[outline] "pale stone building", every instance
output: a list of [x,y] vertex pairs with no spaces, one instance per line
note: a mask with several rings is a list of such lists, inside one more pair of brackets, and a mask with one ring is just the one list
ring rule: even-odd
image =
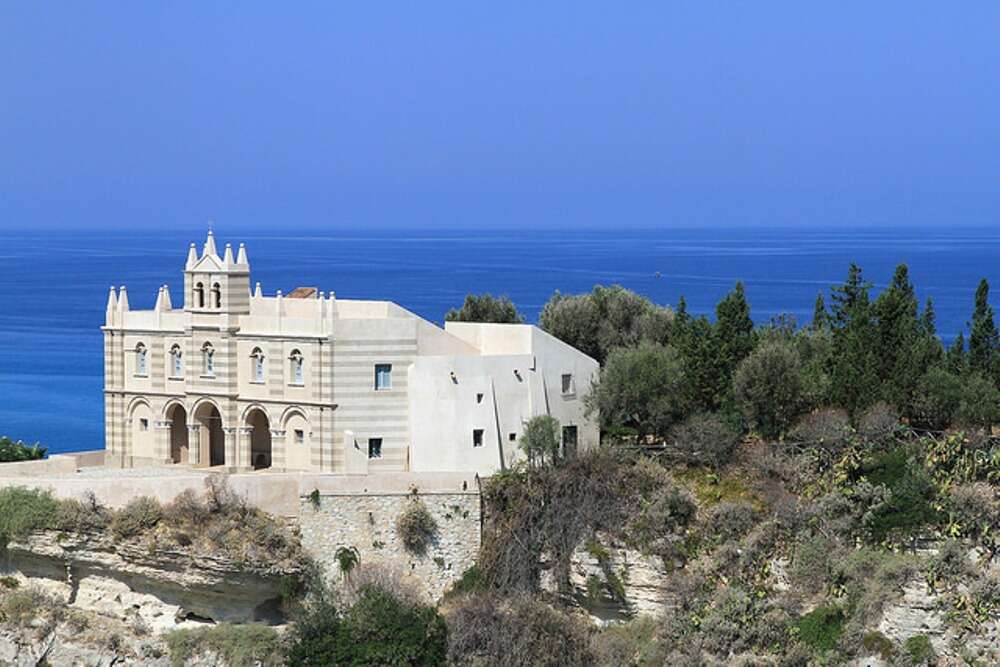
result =
[[521,455],[517,443],[525,420],[546,413],[561,421],[566,449],[595,447],[599,437],[596,423],[585,415],[583,396],[599,369],[596,361],[531,325],[449,323],[442,329],[391,302],[338,299],[308,287],[264,297],[259,285],[251,292],[250,269],[245,246],[219,254],[210,232],[200,255],[192,243],[185,266],[183,306],[174,308],[167,286],[160,287],[153,310],[131,310],[125,287],[110,292],[104,328],[106,445],[108,465],[132,466],[174,464],[233,469],[265,468],[341,473],[416,471],[473,471],[489,475]]

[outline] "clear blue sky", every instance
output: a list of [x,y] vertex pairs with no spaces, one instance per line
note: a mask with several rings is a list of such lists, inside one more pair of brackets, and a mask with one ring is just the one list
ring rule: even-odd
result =
[[996,224],[1000,219],[1000,2],[796,2],[490,3],[6,2],[0,9],[0,228],[201,225],[319,227],[588,226]]

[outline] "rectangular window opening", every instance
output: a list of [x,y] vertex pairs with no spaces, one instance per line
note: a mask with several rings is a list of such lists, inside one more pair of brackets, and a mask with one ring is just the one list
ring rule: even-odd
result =
[[473,447],[482,447],[483,443],[484,429],[473,429]]
[[382,456],[382,438],[369,438],[368,443],[368,459],[380,459]]
[[485,395],[482,393],[477,393],[476,396],[476,402],[477,404],[481,404]]
[[514,442],[517,438],[517,434],[513,432],[510,432],[508,438],[509,436],[509,441]]
[[575,388],[572,374],[562,374],[561,379],[561,386],[562,394],[566,395],[575,393]]
[[375,364],[375,390],[388,390],[392,388],[392,380],[391,376],[392,368],[391,364]]

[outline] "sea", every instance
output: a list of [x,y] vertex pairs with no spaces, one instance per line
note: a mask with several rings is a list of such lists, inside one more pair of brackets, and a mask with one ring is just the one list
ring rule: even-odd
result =
[[[967,324],[977,283],[984,276],[996,286],[995,307],[1000,296],[1000,230],[989,228],[725,228],[585,231],[481,230],[350,230],[297,232],[290,226],[281,232],[215,227],[220,254],[225,243],[246,243],[254,282],[261,281],[265,294],[307,285],[348,298],[391,300],[436,323],[469,292],[509,296],[531,322],[554,291],[579,294],[598,284],[620,284],[663,304],[674,304],[682,294],[692,312],[711,315],[718,300],[738,281],[743,281],[754,319],[763,324],[782,312],[808,324],[817,294],[844,280],[850,261],[860,265],[877,290],[888,283],[897,264],[906,262],[920,299],[933,298],[940,337],[948,344]],[[103,447],[103,377],[101,332],[109,286],[126,285],[132,309],[152,308],[159,285],[169,284],[175,305],[182,301],[183,269],[189,243],[203,244],[205,229],[176,229],[156,231],[0,231],[0,434],[45,445],[53,453]]]

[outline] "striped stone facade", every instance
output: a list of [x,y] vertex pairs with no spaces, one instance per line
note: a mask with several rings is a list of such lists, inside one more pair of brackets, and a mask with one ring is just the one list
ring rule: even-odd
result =
[[[232,469],[264,468],[358,474],[436,469],[449,470],[470,462],[487,472],[505,463],[503,456],[454,456],[437,450],[432,442],[414,450],[414,441],[433,426],[435,442],[448,427],[433,415],[465,413],[461,405],[443,411],[434,401],[440,394],[447,403],[472,399],[451,391],[457,381],[452,368],[472,369],[481,384],[491,372],[504,375],[500,382],[512,383],[511,367],[518,375],[513,391],[516,416],[502,430],[514,437],[519,420],[547,411],[552,404],[566,408],[558,418],[582,425],[582,403],[572,396],[559,401],[544,395],[546,381],[532,351],[534,326],[508,325],[512,329],[446,331],[387,301],[340,300],[312,289],[299,288],[286,295],[264,296],[259,285],[251,292],[249,261],[242,244],[236,255],[228,244],[220,257],[211,233],[199,255],[192,243],[185,268],[183,306],[174,308],[167,285],[160,288],[153,310],[131,310],[126,289],[110,290],[104,327],[106,448],[108,464],[126,466],[175,464]],[[581,373],[581,384],[597,369],[594,361],[556,341],[550,371]],[[446,447],[469,447],[476,424],[463,422]],[[390,366],[388,386],[376,386],[376,367]],[[424,366],[427,378],[413,372],[417,359],[437,360]],[[446,382],[448,391],[419,392],[439,381]],[[415,468],[412,458],[416,450],[423,458]],[[484,345],[497,346],[499,351],[484,353]],[[463,370],[463,381],[473,381],[469,370]],[[596,433],[596,425],[587,423],[587,433]]]

